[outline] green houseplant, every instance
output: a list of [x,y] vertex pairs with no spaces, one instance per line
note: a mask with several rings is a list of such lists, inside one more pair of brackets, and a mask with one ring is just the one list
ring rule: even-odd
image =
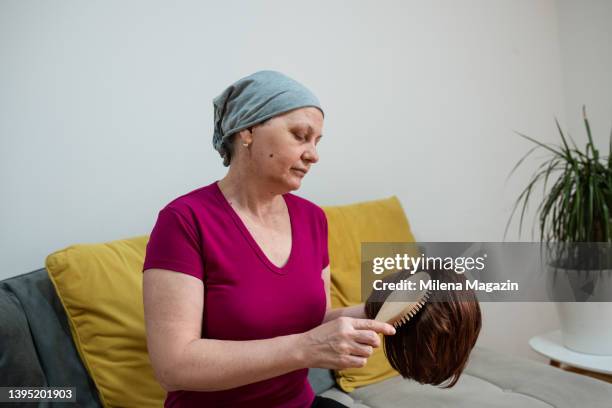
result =
[[[571,136],[565,136],[557,120],[555,120],[561,141],[561,145],[543,143],[521,133],[516,133],[535,144],[515,165],[508,177],[536,150],[543,149],[549,154],[548,158],[541,164],[515,202],[504,233],[504,240],[515,212],[522,204],[519,228],[520,237],[525,214],[532,192],[543,182],[544,197],[536,211],[539,223],[541,245],[546,245],[551,262],[549,266],[556,272],[577,273],[587,271],[603,274],[612,267],[612,257],[609,245],[612,241],[612,226],[611,222],[612,208],[612,132],[610,138],[608,157],[602,157],[593,142],[590,125],[583,105],[582,112],[587,138],[585,149],[580,150]],[[612,303],[557,303],[564,343],[567,347],[587,353],[612,355],[612,327],[608,324],[612,317]],[[550,180],[553,186],[547,190]]]

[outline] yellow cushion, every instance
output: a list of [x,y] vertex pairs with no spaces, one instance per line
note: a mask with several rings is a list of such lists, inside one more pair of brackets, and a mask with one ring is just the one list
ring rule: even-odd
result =
[[[328,220],[328,245],[330,258],[331,280],[331,299],[333,308],[344,307],[362,303],[361,288],[361,242],[415,242],[409,223],[398,199],[394,196],[387,199],[359,203],[351,205],[323,207]],[[351,392],[356,388],[381,381],[399,374],[388,364],[382,346],[374,350],[365,367],[340,370],[335,371],[337,383],[345,392]]]
[[147,351],[142,296],[142,268],[148,236],[143,236],[100,244],[74,245],[53,253],[46,258],[46,268],[67,313],[73,338],[80,356],[97,387],[104,407],[162,407],[165,397],[165,392],[155,379]]

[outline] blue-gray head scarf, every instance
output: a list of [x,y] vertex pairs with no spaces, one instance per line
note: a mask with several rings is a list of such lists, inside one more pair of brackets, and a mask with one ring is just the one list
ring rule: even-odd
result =
[[317,97],[303,85],[291,78],[277,71],[266,70],[255,73],[241,79],[229,86],[218,96],[213,100],[214,112],[214,125],[213,146],[223,158],[225,167],[229,165],[229,153],[227,149],[227,138],[241,130],[246,129],[274,116],[302,107],[316,107],[323,112]]

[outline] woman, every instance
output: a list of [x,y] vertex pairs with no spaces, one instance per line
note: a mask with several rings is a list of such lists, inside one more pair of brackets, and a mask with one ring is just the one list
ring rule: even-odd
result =
[[330,310],[330,273],[327,249],[327,223],[323,211],[313,203],[290,193],[298,188],[313,164],[319,160],[317,149],[323,125],[323,111],[316,97],[300,83],[276,71],[261,71],[236,81],[214,100],[215,128],[213,144],[230,170],[223,179],[179,197],[161,210],[147,246],[143,285],[148,350],[156,377],[167,392],[165,407],[278,407],[343,406],[334,401],[314,396],[307,379],[308,367],[338,369],[363,366],[380,340],[377,333],[394,334],[392,325],[365,319],[364,305]]

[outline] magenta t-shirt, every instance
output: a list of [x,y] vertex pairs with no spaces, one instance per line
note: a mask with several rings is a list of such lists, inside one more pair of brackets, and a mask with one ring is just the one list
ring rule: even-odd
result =
[[[225,340],[254,340],[305,332],[321,324],[325,313],[326,299],[321,272],[329,263],[327,243],[327,222],[323,210],[311,202],[290,193],[284,194],[291,221],[292,245],[290,256],[284,267],[277,267],[269,260],[214,182],[177,198],[160,211],[147,246],[143,269],[160,268],[187,274],[203,280],[205,291],[202,338]],[[315,396],[307,379],[308,368],[304,368],[270,379],[227,390],[210,392],[180,391],[168,392],[164,407],[310,407]]]

